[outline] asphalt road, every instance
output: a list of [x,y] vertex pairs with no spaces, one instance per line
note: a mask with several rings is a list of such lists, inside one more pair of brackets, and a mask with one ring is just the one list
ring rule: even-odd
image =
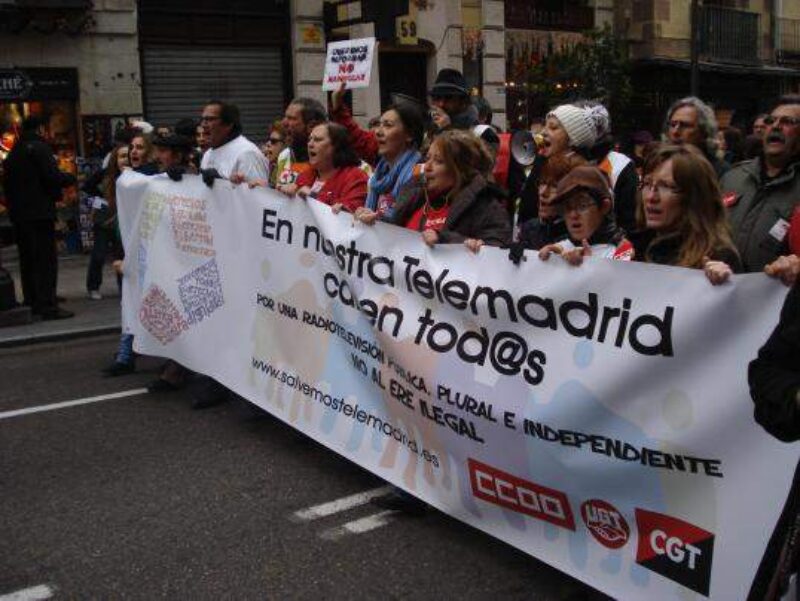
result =
[[115,336],[0,350],[0,597],[25,589],[30,599],[49,594],[56,599],[407,599],[606,599],[574,580],[496,540],[431,509],[423,518],[384,512],[366,503],[316,519],[298,519],[295,512],[380,488],[383,482],[273,418],[256,419],[246,406],[230,403],[203,411],[191,411],[187,393],[142,394],[3,418],[5,412],[142,388],[154,376],[159,360],[141,359],[138,373],[121,378],[103,379],[98,370],[110,361],[116,340]]

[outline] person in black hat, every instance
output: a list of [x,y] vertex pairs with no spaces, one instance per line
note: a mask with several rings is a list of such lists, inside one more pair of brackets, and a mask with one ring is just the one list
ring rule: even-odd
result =
[[[182,133],[169,133],[154,138],[153,143],[156,161],[160,172],[165,173],[175,181],[180,181],[184,174],[197,174],[197,169],[191,162],[192,153],[194,149],[192,138]],[[160,368],[158,378],[149,383],[147,387],[149,392],[167,392],[180,389],[185,383],[191,372],[173,360],[169,359]]]
[[181,134],[173,133],[156,137],[153,141],[153,146],[155,150],[155,158],[160,172],[166,173],[169,177],[177,181],[180,179],[179,175],[186,173],[197,173],[192,167],[190,161],[193,146],[191,138]]
[[435,82],[429,92],[431,107],[431,117],[436,130],[441,131],[449,128],[467,130],[471,130],[490,146],[495,153],[499,145],[499,138],[492,127],[481,127],[477,108],[472,104],[466,82],[462,73],[456,69],[446,68],[439,71]]

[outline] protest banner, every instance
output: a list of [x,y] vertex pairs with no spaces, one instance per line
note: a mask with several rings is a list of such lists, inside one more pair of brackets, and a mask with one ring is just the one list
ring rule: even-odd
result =
[[316,201],[292,200],[271,191],[217,181],[211,190],[193,175],[176,184],[166,177],[125,173],[118,182],[120,221],[126,252],[122,310],[139,352],[168,357],[214,378],[315,440],[439,509],[510,544],[615,597],[626,599],[744,599],[781,508],[798,458],[797,447],[778,443],[754,423],[746,378],[747,365],[774,326],[787,288],[761,274],[736,276],[727,285],[712,287],[701,271],[590,258],[578,269],[557,258],[543,263],[533,253],[518,267],[500,249],[484,248],[475,256],[459,245],[424,247],[418,233],[382,224],[364,226]]
[[348,89],[369,87],[375,44],[375,38],[366,38],[333,42],[328,44],[322,90],[327,91],[338,90],[343,81]]

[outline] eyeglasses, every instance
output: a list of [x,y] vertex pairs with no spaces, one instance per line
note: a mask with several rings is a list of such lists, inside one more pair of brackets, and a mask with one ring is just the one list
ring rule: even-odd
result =
[[800,118],[788,116],[775,117],[771,115],[769,115],[763,118],[763,123],[768,126],[771,126],[776,124],[780,127],[792,126],[793,127],[800,125]]
[[678,195],[680,192],[677,186],[664,182],[656,182],[644,181],[640,183],[640,190],[651,193],[656,192],[661,197],[666,197]]
[[671,120],[667,123],[670,129],[680,129],[678,130],[693,128],[696,124],[691,122],[678,120]]
[[203,122],[213,122],[221,119],[221,117],[219,116],[207,116],[203,115],[205,116],[201,116],[200,121]]
[[563,215],[573,211],[583,214],[587,213],[592,207],[596,207],[597,203],[590,199],[583,199],[576,202],[567,202],[559,205],[559,210]]
[[269,137],[267,141],[268,144],[279,144],[283,143],[283,139],[281,138],[277,138]]

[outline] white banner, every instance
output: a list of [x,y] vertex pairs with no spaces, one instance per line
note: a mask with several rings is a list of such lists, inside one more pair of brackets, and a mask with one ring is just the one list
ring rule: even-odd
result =
[[117,187],[125,248],[124,313],[138,352],[169,357],[220,382],[331,449],[442,510],[620,599],[744,599],[782,505],[799,455],[795,447],[778,443],[753,422],[746,367],[775,325],[786,288],[760,274],[737,276],[728,284],[712,288],[701,271],[592,259],[577,269],[556,258],[545,263],[532,254],[518,267],[500,249],[484,248],[477,257],[458,245],[426,249],[417,233],[390,226],[353,224],[350,214],[333,215],[328,206],[218,181],[210,190],[195,176],[181,182],[127,173]]

